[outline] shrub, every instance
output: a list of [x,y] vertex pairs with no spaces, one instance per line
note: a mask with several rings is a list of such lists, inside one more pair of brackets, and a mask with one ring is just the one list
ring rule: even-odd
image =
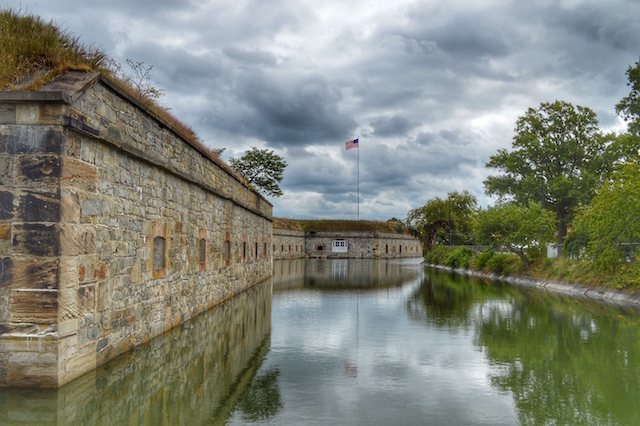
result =
[[447,246],[438,245],[434,247],[424,255],[425,262],[429,264],[440,265],[444,265],[449,255],[453,249]]
[[511,254],[496,254],[489,259],[488,260],[486,266],[491,272],[500,275],[507,275],[513,273],[517,268],[517,264],[521,261],[518,257]]
[[478,270],[482,270],[486,268],[488,262],[495,254],[496,253],[492,250],[488,250],[488,251],[481,252],[475,259],[473,263],[473,266]]
[[450,252],[445,264],[450,267],[457,268],[468,268],[470,264],[470,260],[474,253],[472,249],[467,247],[461,247]]

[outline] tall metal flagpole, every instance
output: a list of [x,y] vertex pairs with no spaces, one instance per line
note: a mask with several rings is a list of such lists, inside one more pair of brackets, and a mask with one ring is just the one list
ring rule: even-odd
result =
[[359,140],[358,142],[358,146],[357,150],[358,150],[357,170],[357,220],[359,220],[359,151],[360,153],[359,144]]

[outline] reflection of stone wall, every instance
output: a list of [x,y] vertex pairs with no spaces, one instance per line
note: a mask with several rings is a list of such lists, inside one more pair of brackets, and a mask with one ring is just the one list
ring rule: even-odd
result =
[[[321,231],[311,232],[297,231],[274,228],[273,233],[273,247],[274,259],[289,259],[310,257],[315,258],[403,258],[422,257],[422,247],[418,238],[406,234],[390,233],[384,233],[373,231]],[[337,253],[332,251],[332,244],[334,240],[345,240],[348,247],[346,252]]]
[[187,141],[171,126],[98,74],[70,73],[38,92],[0,92],[0,385],[56,387],[137,346],[270,276],[271,272],[271,204],[201,148]]
[[274,291],[279,291],[307,287],[321,287],[325,289],[360,288],[378,288],[399,286],[407,282],[419,278],[422,268],[411,267],[421,263],[421,259],[405,259],[399,260],[385,259],[299,259],[297,260],[284,260],[274,262],[274,272],[273,281]]
[[300,288],[304,285],[305,269],[306,259],[294,259],[292,260],[282,260],[274,261],[273,268],[273,276],[274,290],[281,290],[291,288]]
[[176,425],[224,424],[254,375],[268,350],[271,325],[271,282],[264,282],[226,302],[130,352],[56,390],[36,390],[24,395],[9,389],[0,390],[0,424],[83,425],[167,424]]

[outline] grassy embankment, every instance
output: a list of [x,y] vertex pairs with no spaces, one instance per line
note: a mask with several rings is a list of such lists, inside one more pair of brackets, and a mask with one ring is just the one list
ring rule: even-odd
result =
[[[588,287],[598,287],[616,289],[623,289],[633,293],[640,290],[640,262],[619,262],[611,273],[597,270],[589,260],[571,259],[564,257],[552,259],[541,256],[539,252],[532,251],[529,255],[532,265],[529,276],[535,279],[561,281]],[[488,273],[493,273],[501,276],[512,275],[526,276],[523,262],[515,255],[508,253],[496,253],[492,251],[478,252],[468,248],[451,248],[447,246],[436,246],[433,250],[425,254],[425,263],[441,265],[457,268],[471,269]]]
[[42,18],[9,8],[0,8],[0,90],[35,90],[51,82],[58,76],[68,71],[100,72],[120,86],[123,90],[176,129],[182,136],[203,150],[212,157],[217,159],[217,155],[203,144],[193,130],[169,113],[167,109],[159,105],[155,100],[139,90],[135,85],[122,79],[120,67],[101,50],[82,43],[79,38],[55,25],[52,21],[46,22]]
[[314,231],[373,231],[387,233],[410,234],[410,229],[400,222],[396,221],[378,221],[356,220],[330,220],[326,219],[312,220],[291,219],[283,218],[275,218],[273,224],[275,228],[313,232]]

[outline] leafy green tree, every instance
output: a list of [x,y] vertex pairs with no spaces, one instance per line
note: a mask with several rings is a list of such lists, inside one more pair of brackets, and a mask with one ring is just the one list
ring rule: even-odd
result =
[[497,247],[502,246],[518,256],[523,261],[527,276],[531,267],[527,252],[534,247],[539,248],[552,241],[555,233],[555,222],[553,212],[543,209],[539,203],[531,202],[527,207],[513,203],[491,207],[478,213],[475,224],[475,236],[480,242],[493,245]]
[[280,197],[283,193],[279,185],[283,178],[283,172],[287,165],[283,158],[274,153],[273,150],[261,149],[253,147],[248,151],[246,151],[244,155],[238,159],[234,158],[230,158],[230,166],[239,174],[248,180],[249,183],[254,185],[260,192],[266,195]]
[[468,243],[472,234],[473,218],[477,210],[477,199],[466,190],[461,193],[457,192],[451,192],[445,200],[438,197],[427,201],[425,205],[409,211],[406,220],[407,225],[415,229],[420,233],[424,246],[426,250],[431,250],[433,243],[438,232],[444,233],[443,239],[448,241],[449,215],[450,213],[452,232],[455,232],[455,239],[452,240],[458,243]]
[[618,170],[593,199],[591,204],[578,213],[574,222],[575,232],[588,234],[589,238],[586,248],[586,254],[593,259],[597,269],[604,271],[615,271],[617,265],[624,261],[625,255],[622,243],[636,242],[640,240],[640,166],[636,163],[629,163]]
[[640,62],[636,62],[635,66],[631,66],[627,69],[626,73],[628,77],[628,81],[627,85],[631,88],[630,94],[622,99],[616,106],[616,113],[624,119],[628,124],[629,133],[637,137],[640,137]]
[[513,201],[525,205],[531,200],[543,200],[544,207],[556,213],[557,227],[557,242],[562,245],[565,237],[567,226],[571,221],[575,207],[588,204],[593,194],[593,190],[602,184],[603,178],[608,175],[621,152],[617,144],[618,140],[614,135],[602,136],[598,128],[598,122],[595,112],[588,108],[579,106],[575,107],[570,103],[562,101],[556,101],[552,103],[542,103],[538,109],[529,108],[527,112],[517,120],[511,152],[503,148],[490,158],[487,167],[499,170],[501,174],[488,177],[484,184],[487,195],[497,195],[500,201]]

